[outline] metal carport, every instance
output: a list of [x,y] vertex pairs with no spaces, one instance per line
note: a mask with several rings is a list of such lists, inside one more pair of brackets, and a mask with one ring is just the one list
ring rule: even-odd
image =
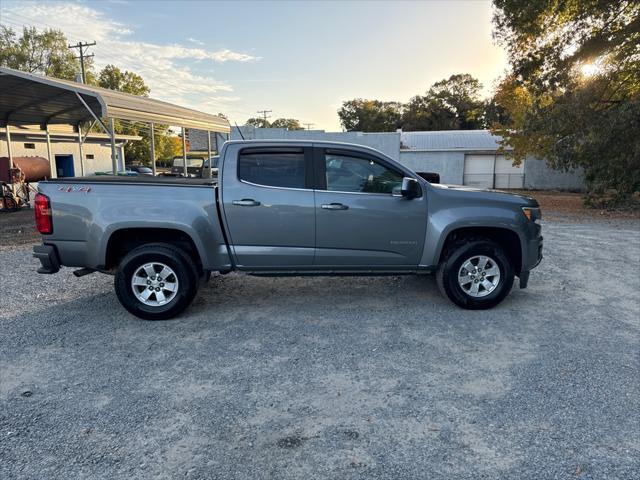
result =
[[114,119],[119,119],[149,123],[151,135],[151,158],[155,175],[154,124],[163,124],[182,127],[184,169],[186,175],[187,169],[185,139],[185,128],[208,131],[209,155],[211,157],[211,132],[229,134],[230,126],[225,118],[205,113],[146,97],[142,97],[70,81],[27,73],[0,66],[0,126],[5,127],[10,163],[10,167],[13,168],[11,148],[11,126],[22,125],[38,125],[47,132],[47,141],[50,142],[49,125],[56,124],[72,125],[77,127],[80,148],[90,128],[83,134],[80,126],[86,122],[99,125],[111,139],[112,172],[118,173],[115,143]]

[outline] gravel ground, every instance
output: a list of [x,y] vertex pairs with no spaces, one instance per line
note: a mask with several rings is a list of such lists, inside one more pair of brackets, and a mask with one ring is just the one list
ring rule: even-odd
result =
[[68,269],[54,276],[34,276],[36,265],[27,246],[3,247],[0,257],[0,479],[134,478],[307,479],[319,478],[423,478],[640,479],[640,305],[640,233],[637,223],[553,223],[545,224],[545,261],[532,275],[528,290],[515,290],[497,309],[483,312],[461,311],[439,295],[433,277],[263,279],[231,275],[214,278],[200,293],[194,305],[176,321],[146,322],[130,316],[117,304],[110,277],[95,274],[77,280]]

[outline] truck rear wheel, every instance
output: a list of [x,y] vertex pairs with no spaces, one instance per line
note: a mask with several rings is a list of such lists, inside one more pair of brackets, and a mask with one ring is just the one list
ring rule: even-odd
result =
[[478,238],[462,240],[456,243],[449,248],[436,273],[438,285],[442,293],[459,306],[466,309],[489,309],[500,303],[510,292],[514,279],[514,271],[511,262],[502,247],[493,241]]
[[177,315],[189,306],[197,292],[199,281],[197,268],[190,257],[180,249],[169,244],[155,243],[138,247],[133,250],[122,259],[116,272],[114,284],[117,297],[124,308],[137,317],[149,320],[160,320],[169,319]]

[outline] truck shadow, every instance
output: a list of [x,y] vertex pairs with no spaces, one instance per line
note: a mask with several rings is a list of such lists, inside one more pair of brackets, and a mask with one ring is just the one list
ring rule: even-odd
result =
[[[120,305],[111,287],[107,284],[104,291],[93,295],[86,295],[67,302],[48,304],[45,308],[32,310],[6,320],[24,320],[24,316],[45,319],[49,325],[60,325],[66,323],[81,323],[87,325],[114,325],[135,321],[144,325],[189,322],[237,322],[267,319],[282,321],[301,319],[320,322],[345,317],[356,319],[381,316],[397,318],[418,314],[425,319],[443,316],[464,319],[472,313],[457,307],[441,295],[434,276],[342,277],[288,277],[274,278],[254,277],[236,274],[214,276],[210,282],[202,285],[191,306],[175,319],[159,322],[149,322],[138,319],[129,313]],[[490,312],[516,308],[523,302],[525,295],[514,285],[512,292],[503,303]],[[484,317],[491,317],[491,313],[485,313]]]

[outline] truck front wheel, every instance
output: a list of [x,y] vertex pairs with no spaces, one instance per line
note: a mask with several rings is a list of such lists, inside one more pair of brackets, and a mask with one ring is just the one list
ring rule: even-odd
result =
[[115,276],[114,284],[117,297],[124,308],[137,317],[149,320],[160,320],[169,319],[177,315],[187,308],[197,293],[198,285],[198,277],[197,268],[190,257],[180,249],[169,244],[156,243],[137,247],[124,257],[120,263]]
[[495,242],[485,239],[468,239],[457,242],[449,248],[439,266],[436,274],[439,288],[452,302],[465,309],[489,309],[500,303],[510,292],[514,279],[514,272],[513,267],[503,248]]

